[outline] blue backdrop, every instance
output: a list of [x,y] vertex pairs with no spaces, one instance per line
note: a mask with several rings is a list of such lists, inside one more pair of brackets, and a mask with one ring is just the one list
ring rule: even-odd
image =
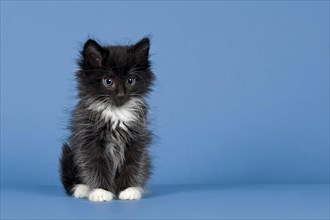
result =
[[94,37],[102,43],[132,43],[151,33],[152,42],[151,53],[157,80],[155,91],[151,97],[153,127],[158,139],[152,147],[155,169],[151,183],[329,183],[329,6],[327,1],[284,1],[186,2],[75,2],[37,1],[21,2],[1,2],[1,183],[10,185],[19,184],[59,185],[57,169],[61,145],[68,132],[64,130],[68,117],[68,111],[76,104],[74,74],[77,69],[75,62],[82,44],[90,37]]

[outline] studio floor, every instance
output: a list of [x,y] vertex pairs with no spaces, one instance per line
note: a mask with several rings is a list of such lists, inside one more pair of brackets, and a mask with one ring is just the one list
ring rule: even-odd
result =
[[305,184],[301,185],[289,184],[287,185],[152,185],[143,199],[138,201],[122,201],[116,200],[105,203],[94,203],[86,200],[69,197],[65,195],[61,186],[47,186],[1,187],[1,219],[329,219],[329,184]]

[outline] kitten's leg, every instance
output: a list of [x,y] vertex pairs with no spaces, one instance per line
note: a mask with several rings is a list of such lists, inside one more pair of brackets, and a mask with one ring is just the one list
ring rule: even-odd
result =
[[131,152],[131,155],[127,155],[126,161],[130,164],[125,164],[120,172],[116,181],[118,188],[118,198],[122,200],[137,200],[142,197],[143,189],[150,175],[150,171],[151,167],[149,157],[147,153],[143,153],[139,155],[139,160],[130,159],[130,156],[137,156],[132,154],[135,152]]
[[[86,183],[87,186],[89,186],[88,194],[83,196],[88,198],[91,201],[97,202],[110,201],[114,198],[114,194],[111,192],[115,192],[115,189],[113,181],[114,176],[111,172],[111,165],[107,159],[102,156],[100,152],[94,152],[93,151],[79,155],[80,152],[77,152],[76,155],[77,164],[80,164],[79,169],[79,175],[81,178],[83,183]],[[96,145],[93,150],[97,149]]]
[[89,193],[88,198],[90,201],[97,202],[102,202],[109,201],[113,200],[114,196],[115,195],[111,192],[115,189],[113,185],[112,175],[109,170],[108,166],[105,165],[106,163],[98,161],[98,162],[94,161],[93,168],[88,179],[93,187],[92,188]]

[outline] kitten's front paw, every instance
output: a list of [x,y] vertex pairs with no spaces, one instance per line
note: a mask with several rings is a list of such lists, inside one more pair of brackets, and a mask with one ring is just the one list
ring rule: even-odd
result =
[[130,187],[120,192],[119,197],[119,199],[124,200],[139,200],[142,196],[142,192],[143,192],[142,188],[138,187]]
[[111,201],[113,198],[114,197],[112,193],[103,189],[99,188],[92,190],[89,195],[88,198],[90,201],[97,202]]
[[78,184],[76,185],[75,185],[73,189],[73,193],[72,195],[77,198],[83,198],[88,196],[90,191],[90,190],[89,186],[88,186],[84,184]]

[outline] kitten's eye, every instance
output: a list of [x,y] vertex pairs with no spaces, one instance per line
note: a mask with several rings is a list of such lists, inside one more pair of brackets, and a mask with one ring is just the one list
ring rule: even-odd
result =
[[130,77],[129,79],[128,77],[127,83],[128,85],[133,86],[135,84],[136,80],[134,77]]
[[109,87],[113,84],[113,83],[112,79],[108,78],[104,79],[103,78],[103,82],[104,86]]

